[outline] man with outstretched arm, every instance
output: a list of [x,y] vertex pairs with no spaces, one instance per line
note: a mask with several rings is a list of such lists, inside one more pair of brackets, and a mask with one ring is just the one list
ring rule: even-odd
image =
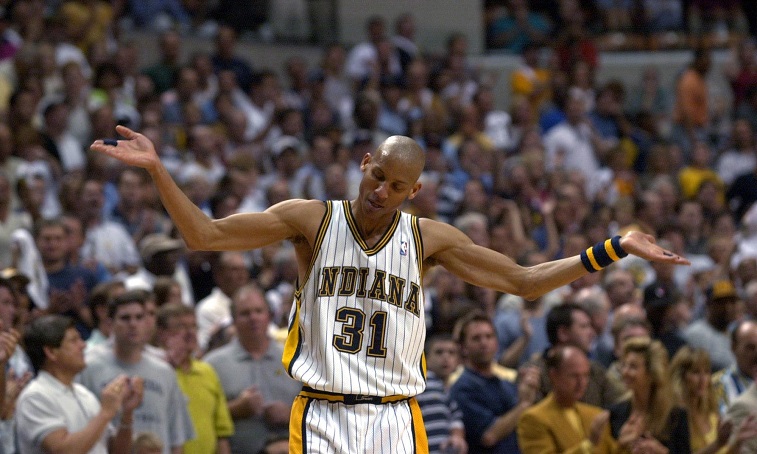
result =
[[311,453],[324,447],[329,452],[426,452],[426,438],[420,411],[414,397],[425,388],[423,351],[425,328],[421,279],[423,267],[441,265],[471,284],[531,299],[608,265],[629,253],[646,259],[685,265],[688,261],[656,245],[652,237],[637,231],[600,243],[577,256],[525,268],[500,253],[474,244],[465,234],[450,225],[400,212],[399,207],[421,189],[418,179],[425,165],[425,152],[414,140],[403,136],[392,136],[361,160],[362,178],[357,199],[350,201],[287,200],[258,213],[238,214],[212,221],[184,195],[161,163],[152,143],[145,136],[119,125],[116,130],[125,140],[96,140],[90,148],[147,170],[155,182],[163,204],[190,248],[200,250],[250,250],[283,240],[291,241],[297,256],[299,276],[283,360],[287,373],[303,383],[303,390],[293,404],[290,426],[290,446]]

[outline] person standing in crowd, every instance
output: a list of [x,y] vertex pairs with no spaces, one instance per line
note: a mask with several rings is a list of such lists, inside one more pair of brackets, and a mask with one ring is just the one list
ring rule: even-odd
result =
[[[465,439],[465,430],[462,419],[463,415],[455,401],[451,399],[446,384],[446,380],[457,364],[458,346],[450,337],[440,335],[430,338],[426,343],[427,373],[426,390],[417,396],[418,403],[422,413],[429,444],[429,454],[453,452],[460,454],[467,454],[468,448]],[[442,375],[437,375],[436,370],[441,371]]]
[[[645,259],[685,264],[689,261],[656,245],[652,236],[634,231],[597,244],[578,255],[524,269],[504,255],[478,245],[453,226],[428,219],[418,219],[398,209],[421,189],[418,179],[425,165],[425,151],[411,138],[392,135],[375,150],[364,155],[359,166],[362,173],[358,198],[352,201],[289,200],[270,207],[265,212],[240,214],[213,221],[184,195],[160,161],[151,140],[128,128],[119,125],[115,131],[126,139],[96,140],[90,149],[148,170],[172,219],[190,248],[208,250],[250,250],[287,239],[294,243],[299,270],[298,283],[283,361],[289,375],[308,385],[294,403],[291,420],[290,442],[307,450],[321,443],[334,451],[348,452],[363,451],[406,452],[428,443],[414,396],[426,388],[422,356],[426,325],[421,277],[424,266],[438,264],[474,285],[533,298],[611,264],[630,253]],[[376,439],[360,441],[367,427],[377,431]],[[385,339],[395,339],[406,348],[388,348]],[[338,421],[327,428],[319,427],[326,421]],[[491,333],[496,353],[496,337],[492,326]],[[384,423],[391,413],[392,424]]]
[[185,443],[196,436],[187,407],[186,400],[179,387],[175,372],[170,365],[145,352],[150,329],[146,314],[147,297],[143,291],[135,290],[124,293],[109,303],[109,316],[113,321],[113,344],[93,355],[84,369],[80,371],[77,380],[94,394],[100,396],[104,395],[109,382],[122,373],[142,377],[145,383],[145,395],[142,404],[134,412],[134,433],[146,431],[156,434],[164,444],[163,454],[181,454]]
[[178,303],[166,304],[158,310],[157,319],[159,345],[166,351],[166,359],[176,372],[178,384],[188,401],[187,405],[197,436],[183,446],[183,454],[230,454],[229,436],[233,434],[234,428],[220,381],[213,368],[206,362],[194,359],[194,355],[198,348],[196,316],[193,309]]
[[228,437],[232,453],[256,454],[263,446],[267,438],[275,435],[286,436],[293,402],[301,388],[300,384],[288,377],[280,361],[283,353],[282,347],[270,338],[268,331],[272,314],[261,290],[251,283],[237,290],[232,303],[231,312],[237,335],[230,343],[211,352],[203,359],[216,370],[228,403],[228,409],[234,422],[234,434]]
[[519,453],[516,432],[516,423],[525,410],[535,402],[538,385],[538,369],[531,367],[524,368],[517,385],[497,377],[492,371],[492,366],[497,350],[497,343],[494,325],[485,314],[473,312],[463,318],[460,323],[459,341],[465,361],[465,371],[451,388],[451,397],[460,405],[466,430],[466,438],[471,451],[475,453]]

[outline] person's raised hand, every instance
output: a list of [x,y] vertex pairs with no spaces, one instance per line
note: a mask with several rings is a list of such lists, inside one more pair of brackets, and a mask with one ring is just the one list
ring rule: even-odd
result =
[[128,385],[126,394],[124,397],[122,405],[125,412],[132,412],[141,405],[144,394],[144,379],[138,376],[133,376],[128,379],[126,383]]
[[610,416],[608,411],[603,411],[596,416],[592,421],[589,431],[589,439],[593,445],[597,445],[600,441],[602,436],[609,421],[609,416]]
[[624,251],[650,261],[662,262],[680,265],[691,265],[688,260],[676,254],[657,245],[653,236],[637,231],[630,231],[623,236],[620,240],[620,244]]
[[125,138],[121,140],[109,139],[100,139],[95,141],[90,147],[91,150],[106,154],[127,164],[143,168],[149,171],[158,167],[161,162],[152,142],[145,136],[130,129],[124,126],[120,125],[116,127],[116,132]]

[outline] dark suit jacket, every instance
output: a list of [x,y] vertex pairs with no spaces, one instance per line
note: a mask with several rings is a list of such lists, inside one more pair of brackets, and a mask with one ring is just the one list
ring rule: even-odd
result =
[[[669,454],[691,454],[690,441],[690,435],[688,425],[687,413],[685,409],[678,407],[674,407],[670,414],[668,423],[669,431],[667,438],[658,440],[669,450]],[[631,400],[625,400],[613,405],[610,409],[610,428],[613,439],[617,440],[623,425],[629,418],[631,413]]]

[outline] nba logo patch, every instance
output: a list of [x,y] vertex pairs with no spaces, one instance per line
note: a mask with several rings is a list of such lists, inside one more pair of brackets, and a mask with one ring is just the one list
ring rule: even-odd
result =
[[400,242],[400,255],[402,256],[406,256],[408,252],[408,242],[403,240],[403,241]]

